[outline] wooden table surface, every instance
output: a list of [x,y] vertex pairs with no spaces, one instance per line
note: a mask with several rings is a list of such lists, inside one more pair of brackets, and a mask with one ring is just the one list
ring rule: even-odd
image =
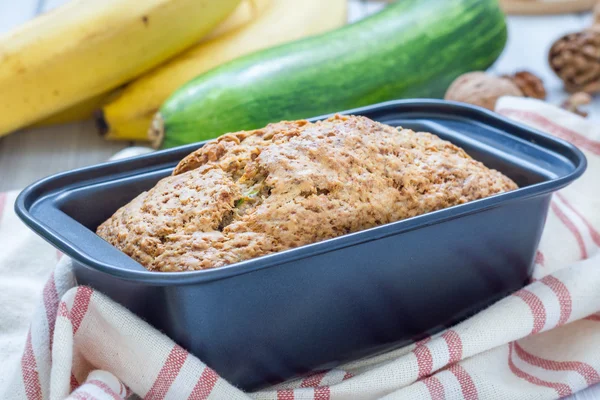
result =
[[[92,120],[52,127],[24,129],[0,139],[0,191],[19,189],[43,177],[62,171],[102,162],[117,152],[133,145],[127,142],[108,142],[98,135]],[[592,18],[590,14],[575,14],[570,15],[535,17],[508,17],[509,42],[502,56],[492,68],[495,73],[509,73],[526,68],[543,78],[549,94],[548,101],[557,105],[568,96],[563,92],[560,80],[551,72],[546,60],[547,52],[553,40],[565,33],[580,30],[590,25]],[[43,12],[51,9],[67,0],[28,0],[6,1],[0,0],[0,34]],[[383,4],[374,4],[359,0],[350,0],[349,17],[351,22],[381,8]],[[596,386],[574,395],[569,399],[588,400],[600,400],[600,386]],[[592,114],[590,118],[600,123],[600,99],[596,98],[590,110]]]

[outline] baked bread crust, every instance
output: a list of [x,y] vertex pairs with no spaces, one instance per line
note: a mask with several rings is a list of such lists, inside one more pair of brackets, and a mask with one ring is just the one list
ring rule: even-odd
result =
[[384,224],[516,189],[517,185],[507,177],[471,158],[460,148],[429,133],[394,128],[360,116],[336,116],[321,122],[294,121],[271,124],[263,129],[225,134],[184,158],[169,177],[163,179],[152,189],[141,194],[98,227],[97,234],[152,271],[184,271],[214,268]]

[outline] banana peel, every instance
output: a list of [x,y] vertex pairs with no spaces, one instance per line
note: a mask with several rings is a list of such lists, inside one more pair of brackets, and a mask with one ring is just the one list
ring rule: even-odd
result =
[[118,87],[186,49],[208,34],[238,6],[241,0],[146,0],[142,2],[135,0],[112,0],[94,1],[75,0],[32,20],[0,38],[0,131],[1,136]]
[[[85,100],[75,105],[41,120],[31,125],[33,127],[42,127],[62,124],[76,122],[91,119],[96,111],[100,109],[111,100],[115,98],[119,92],[119,89],[103,93]],[[200,41],[201,42],[212,40],[239,28],[251,22],[257,15],[263,2],[255,0],[243,0],[230,16]]]

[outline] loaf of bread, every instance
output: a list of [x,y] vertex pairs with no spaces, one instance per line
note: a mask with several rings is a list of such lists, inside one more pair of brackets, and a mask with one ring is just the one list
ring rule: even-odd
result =
[[120,209],[96,230],[99,235],[152,271],[186,271],[214,268],[392,222],[515,189],[517,185],[507,177],[473,159],[460,148],[429,133],[394,128],[359,116],[337,116],[321,122],[294,121],[271,124],[263,129],[226,134],[208,143],[182,160],[171,175]]

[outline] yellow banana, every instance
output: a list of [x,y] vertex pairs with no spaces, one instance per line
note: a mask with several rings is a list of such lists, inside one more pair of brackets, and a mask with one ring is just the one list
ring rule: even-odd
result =
[[61,7],[26,23],[0,39],[0,136],[121,85],[192,45],[207,34],[229,15],[241,0],[74,0]]
[[34,123],[30,127],[42,127],[81,121],[89,119],[93,116],[94,112],[108,102],[108,98],[112,96],[114,91],[109,91],[85,100],[77,104]]
[[[255,51],[337,28],[346,22],[346,0],[271,0],[271,4],[250,24],[212,40],[197,45],[127,85],[117,97],[102,108],[102,115],[98,121],[98,126],[104,128],[107,139],[126,140],[147,140],[147,133],[154,115],[160,106],[173,91],[196,76],[230,60]],[[257,4],[265,0],[254,0]]]
[[202,42],[215,39],[250,23],[270,4],[272,0],[243,0],[230,16],[206,36],[202,38]]
[[[61,124],[85,120],[91,118],[95,111],[99,109],[107,103],[109,99],[114,98],[118,90],[104,93],[85,100],[35,123],[31,126],[38,127]],[[228,33],[245,25],[252,21],[256,16],[262,3],[266,3],[271,1],[243,0],[228,18],[214,29],[206,36],[202,38],[202,41],[210,40]]]

